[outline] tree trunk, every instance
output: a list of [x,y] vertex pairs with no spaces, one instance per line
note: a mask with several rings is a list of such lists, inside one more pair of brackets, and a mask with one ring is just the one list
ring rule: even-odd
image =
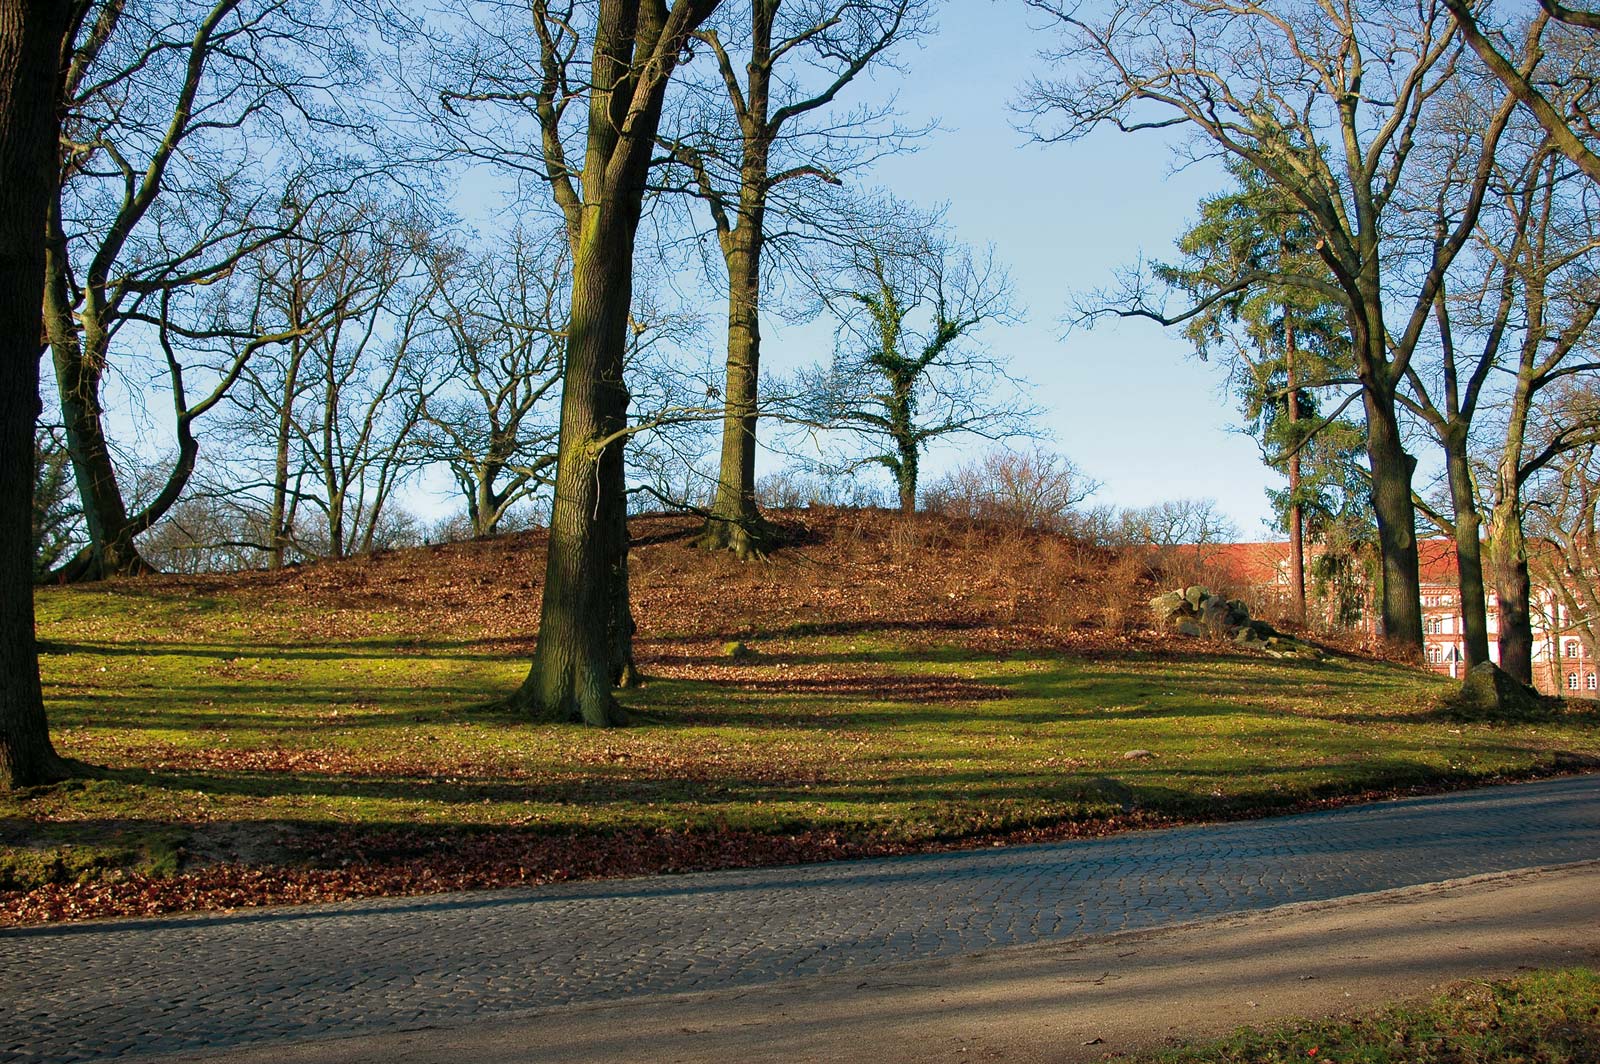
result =
[[1548,669],[1551,693],[1557,696],[1565,695],[1564,677],[1562,673],[1561,661],[1559,653],[1560,643],[1557,632],[1559,628],[1559,604],[1550,604],[1552,615],[1546,638]]
[[602,0],[595,26],[581,205],[566,171],[552,176],[552,186],[567,218],[574,259],[556,479],[538,640],[530,673],[511,701],[512,706],[544,719],[607,726],[625,722],[610,688],[634,680],[627,560],[628,543],[624,459],[629,397],[624,380],[636,234],[668,80],[689,37],[717,6],[717,0],[676,0],[671,6]]
[[1382,566],[1382,610],[1383,638],[1395,648],[1420,658],[1423,646],[1418,553],[1411,482],[1417,460],[1403,449],[1392,393],[1369,384],[1363,390],[1367,427],[1367,445],[1372,477],[1371,499],[1377,524]]
[[[602,548],[608,560],[610,618],[608,622],[608,640],[610,679],[614,686],[628,688],[636,686],[641,680],[634,658],[633,640],[637,627],[632,614],[628,560],[630,541],[627,519],[625,468],[626,439],[622,439],[607,448],[600,462],[603,527],[600,531],[604,538]],[[629,395],[623,388],[613,417],[619,428],[625,425]]]
[[474,496],[469,498],[469,516],[472,527],[472,533],[475,538],[482,538],[490,536],[496,532],[500,515],[492,484],[490,473],[481,466],[477,472],[476,490]]
[[626,720],[610,692],[631,670],[632,619],[621,620],[627,609],[627,540],[625,498],[622,494],[623,440],[629,398],[622,379],[631,286],[632,231],[617,219],[603,215],[593,227],[586,225],[574,262],[566,377],[562,406],[558,464],[538,640],[530,674],[513,699],[513,705],[541,719],[612,727]]
[[62,0],[0,0],[0,789],[40,785],[65,778],[71,771],[50,742],[39,676],[35,635],[32,535],[34,430],[39,414],[39,362],[45,254],[43,244],[46,216],[58,167],[57,69],[70,6]]
[[918,455],[915,443],[908,445],[902,443],[899,449],[900,453],[897,467],[895,471],[900,511],[905,514],[915,513],[916,509],[918,470]]
[[722,440],[717,490],[700,544],[708,550],[730,549],[741,559],[763,556],[771,541],[770,530],[762,523],[755,497],[755,469],[759,377],[761,276],[766,202],[769,190],[770,151],[782,125],[769,123],[773,27],[780,2],[750,4],[750,54],[745,69],[747,89],[740,99],[736,78],[725,68],[728,89],[736,99],[741,135],[740,173],[736,216],[730,220],[719,202],[714,209],[728,280],[728,323]]
[[1289,527],[1291,554],[1291,577],[1294,617],[1301,625],[1307,621],[1303,509],[1300,499],[1301,475],[1300,441],[1296,430],[1299,420],[1299,396],[1296,361],[1297,350],[1293,319],[1285,310],[1285,360],[1287,380],[1287,418],[1290,425],[1290,443],[1294,450],[1288,461],[1288,474],[1290,498]]
[[1536,388],[1536,361],[1539,339],[1543,334],[1544,303],[1539,284],[1529,284],[1529,326],[1520,352],[1517,380],[1508,411],[1504,441],[1496,471],[1495,502],[1489,516],[1488,548],[1497,609],[1497,639],[1500,669],[1521,682],[1532,687],[1535,639],[1532,609],[1532,584],[1523,523],[1523,505],[1521,497],[1523,451]]
[[1530,686],[1534,683],[1533,670],[1534,633],[1531,608],[1532,586],[1520,511],[1520,494],[1514,492],[1501,498],[1500,503],[1491,514],[1488,545],[1495,590],[1498,619],[1499,666],[1512,677]]
[[[269,516],[269,569],[282,569],[291,532],[289,492],[289,468],[290,452],[295,426],[294,422],[295,402],[299,388],[299,375],[306,349],[304,338],[297,336],[291,340],[288,360],[285,370],[284,391],[276,425],[272,498]],[[298,283],[291,293],[291,324],[300,326],[303,315]]]
[[730,247],[725,259],[729,277],[727,353],[722,440],[717,491],[701,542],[706,549],[729,549],[742,559],[761,556],[766,545],[755,495],[755,462],[760,345],[759,312],[761,241],[759,209],[753,205],[754,217],[742,213],[740,225],[729,236]]
[[62,570],[65,578],[93,580],[115,575],[131,575],[151,571],[151,567],[139,556],[105,432],[100,391],[109,342],[92,299],[76,312],[69,292],[66,239],[61,225],[58,192],[48,205],[43,297],[44,329],[51,349],[62,416],[90,545]]
[[1481,519],[1470,468],[1465,427],[1457,422],[1445,435],[1447,473],[1454,514],[1454,529],[1461,611],[1468,668],[1490,660],[1487,627],[1487,612],[1482,558]]

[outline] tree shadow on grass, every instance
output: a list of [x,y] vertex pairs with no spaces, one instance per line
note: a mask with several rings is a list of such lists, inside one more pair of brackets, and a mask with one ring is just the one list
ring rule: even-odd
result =
[[516,636],[422,640],[412,637],[385,637],[348,641],[246,641],[226,643],[166,642],[107,642],[40,639],[40,655],[76,655],[148,658],[165,656],[233,660],[335,661],[358,660],[393,660],[398,657],[437,658],[448,660],[506,661],[532,654],[533,636]]

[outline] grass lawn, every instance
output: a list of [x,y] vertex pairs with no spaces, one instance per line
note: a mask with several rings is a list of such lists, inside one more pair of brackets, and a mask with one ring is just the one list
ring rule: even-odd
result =
[[[16,922],[895,852],[973,841],[1059,837],[1190,819],[1263,813],[1343,798],[1534,774],[1600,751],[1600,712],[1574,707],[1513,727],[1458,721],[1439,710],[1452,684],[1418,670],[1363,659],[1277,660],[1140,632],[1115,639],[995,620],[1000,594],[1013,585],[934,551],[910,563],[816,565],[805,556],[758,567],[702,557],[671,539],[636,551],[635,590],[645,688],[623,693],[634,726],[608,731],[531,723],[485,707],[525,676],[538,609],[526,544],[505,540],[234,579],[167,578],[43,590],[38,598],[43,674],[57,748],[104,771],[62,786],[0,798],[0,911]],[[747,661],[723,656],[726,639],[741,638],[757,653]]]
[[1290,1025],[1267,1031],[1247,1030],[1215,1043],[1174,1050],[1145,1058],[1147,1064],[1516,1064],[1588,1064],[1600,1058],[1600,976],[1587,968],[1536,973],[1500,983],[1462,982],[1451,987],[1433,1001],[1417,1006],[1400,1006],[1362,1018]]

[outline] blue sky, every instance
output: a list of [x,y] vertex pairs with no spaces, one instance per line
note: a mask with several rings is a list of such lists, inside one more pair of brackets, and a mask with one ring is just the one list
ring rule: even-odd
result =
[[[1222,392],[1225,367],[1199,362],[1177,334],[1145,321],[1112,322],[1067,333],[1064,321],[1075,295],[1108,285],[1115,270],[1145,257],[1169,258],[1199,199],[1224,187],[1221,166],[1210,163],[1174,173],[1167,143],[1158,135],[1125,135],[1107,131],[1073,145],[1039,145],[1020,130],[1012,105],[1029,75],[1047,72],[1035,52],[1054,36],[1019,0],[945,0],[936,35],[899,55],[900,67],[858,80],[839,101],[843,108],[895,98],[908,124],[939,123],[914,153],[882,159],[862,180],[924,207],[945,206],[947,221],[958,239],[980,248],[992,245],[996,260],[1008,270],[1026,320],[1020,325],[992,329],[983,337],[994,352],[1009,357],[1014,375],[1031,383],[1048,442],[1103,485],[1094,502],[1133,507],[1178,497],[1214,498],[1245,538],[1268,538],[1266,486],[1279,483],[1250,439],[1233,431],[1236,404]],[[825,325],[786,326],[772,314],[764,323],[763,367],[780,372],[827,357],[833,345]],[[503,224],[503,183],[482,172],[464,176],[455,205],[467,221],[486,226]],[[405,496],[403,504],[431,519],[460,508],[452,486],[442,475],[430,475]],[[970,440],[932,449],[923,466],[926,480],[976,450]],[[705,345],[720,344],[722,295],[707,286]],[[143,399],[160,409],[166,398],[158,381]],[[783,465],[783,457],[764,452],[759,473]],[[145,433],[165,437],[165,419],[158,413]]]
[[[1225,368],[1198,361],[1176,333],[1144,321],[1116,322],[1062,334],[1073,295],[1109,284],[1114,270],[1140,257],[1171,258],[1174,240],[1194,215],[1198,199],[1224,187],[1220,165],[1197,166],[1174,174],[1167,144],[1157,135],[1104,132],[1072,145],[1040,145],[1016,128],[1019,118],[1010,108],[1028,75],[1045,69],[1035,53],[1050,37],[1040,33],[1041,16],[1012,1],[956,0],[944,6],[938,33],[874,83],[854,86],[859,100],[897,93],[899,108],[911,123],[936,118],[942,129],[925,139],[917,153],[881,160],[870,180],[920,205],[948,204],[947,218],[960,240],[981,247],[993,244],[997,260],[1008,267],[1027,321],[986,334],[993,350],[1010,355],[1017,375],[1031,382],[1054,446],[1104,485],[1095,501],[1129,507],[1181,496],[1214,498],[1247,538],[1268,538],[1265,487],[1278,481],[1251,440],[1230,430],[1237,419],[1233,401],[1221,393]],[[765,326],[764,363],[776,370],[816,356],[814,334],[774,323]],[[936,471],[960,456],[954,447],[930,453],[927,467]]]

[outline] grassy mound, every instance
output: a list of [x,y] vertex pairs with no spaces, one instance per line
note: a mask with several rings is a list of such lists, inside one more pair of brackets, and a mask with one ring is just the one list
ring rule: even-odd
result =
[[98,778],[0,799],[0,919],[32,921],[473,887],[668,870],[788,862],[1081,835],[1196,819],[1252,815],[1379,795],[1542,773],[1600,751],[1600,716],[1573,709],[1513,727],[1455,720],[1439,710],[1455,685],[1423,671],[1339,654],[1322,661],[1277,659],[1137,627],[1149,587],[1125,560],[1057,538],[874,513],[808,513],[799,546],[758,565],[692,549],[693,521],[663,517],[637,521],[633,571],[640,665],[651,682],[623,695],[634,726],[610,731],[532,724],[486,708],[525,676],[537,618],[544,541],[534,534],[235,577],[153,578],[39,592],[43,676],[59,749],[105,769]]

